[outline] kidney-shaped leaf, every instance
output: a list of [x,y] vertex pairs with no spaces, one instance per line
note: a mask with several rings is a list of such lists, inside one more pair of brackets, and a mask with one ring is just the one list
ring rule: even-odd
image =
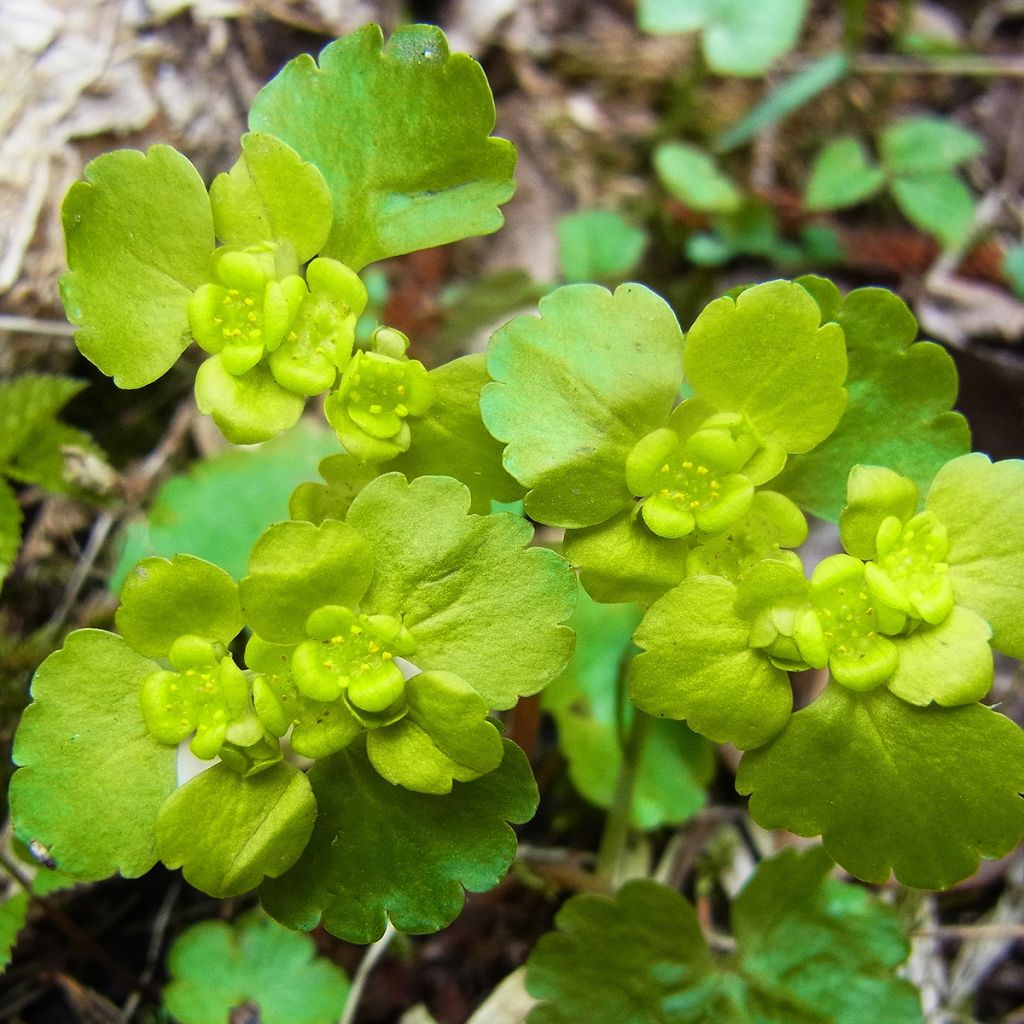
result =
[[126,878],[142,875],[156,863],[155,825],[159,809],[176,785],[176,749],[157,742],[146,729],[138,700],[142,681],[160,667],[135,653],[119,636],[92,629],[71,633],[63,646],[40,666],[32,683],[33,702],[26,710],[15,739],[14,762],[21,766],[11,782],[12,815],[16,834],[27,843],[35,840],[45,846],[61,871],[78,879],[99,880],[120,871]]
[[213,222],[208,195],[201,177],[187,159],[170,146],[156,145],[146,153],[124,149],[100,156],[86,165],[85,180],[74,184],[64,200],[62,214],[70,272],[61,279],[61,295],[70,321],[80,327],[75,339],[82,353],[121,388],[136,388],[151,383],[168,370],[191,341],[187,307],[192,292],[208,278],[214,245]]
[[316,814],[316,803],[306,776],[291,764],[283,761],[266,770],[244,778],[221,763],[201,772],[176,791],[164,805],[157,820],[157,846],[161,860],[170,868],[182,867],[186,880],[202,891],[220,898],[233,897],[256,887],[266,877],[277,877],[294,864],[308,840]]
[[537,692],[561,670],[571,653],[575,636],[565,624],[575,604],[576,581],[569,565],[551,550],[526,547],[533,535],[529,523],[509,513],[481,516],[469,514],[470,492],[454,478],[424,476],[408,482],[400,474],[388,474],[370,482],[354,500],[347,521],[366,541],[374,556],[374,578],[362,604],[362,611],[401,618],[414,637],[415,649],[408,657],[420,669],[456,673],[477,690],[491,709],[512,707],[520,696]]
[[631,662],[628,675],[630,695],[635,704],[652,715],[686,721],[697,732],[717,742],[732,742],[744,749],[764,744],[784,727],[792,706],[792,694],[787,674],[772,665],[764,654],[749,647],[750,624],[733,613],[737,589],[729,580],[713,576],[691,576],[652,605],[633,637],[644,651]]
[[121,605],[116,615],[116,625],[132,649],[149,657],[166,657],[175,641],[185,635],[197,635],[207,640],[228,644],[241,629],[243,624],[235,581],[222,568],[190,555],[176,555],[172,559],[158,558],[143,559],[130,573],[121,591]]
[[504,221],[497,207],[512,197],[515,151],[508,141],[490,137],[495,115],[493,100],[482,68],[466,54],[450,54],[444,34],[434,26],[414,25],[397,30],[385,47],[380,29],[371,24],[329,45],[320,55],[320,66],[306,54],[290,62],[256,97],[249,118],[251,128],[280,138],[323,173],[334,203],[334,223],[323,253],[358,269],[373,261],[497,230]]
[[257,911],[240,918],[233,926],[223,921],[205,921],[188,929],[176,941],[169,952],[168,965],[172,980],[163,993],[165,1007],[174,1018],[185,1024],[226,1024],[233,1009],[251,1004],[257,1008],[259,1024],[334,1024],[340,1017],[350,987],[343,971],[325,959],[316,957],[316,947],[309,937],[287,930]]
[[963,605],[980,615],[993,629],[992,643],[995,648],[1018,659],[1024,658],[1024,523],[1024,460],[1009,460],[993,463],[984,454],[974,453],[952,460],[938,472],[926,498],[926,508],[936,514],[948,533],[950,545],[947,561],[957,603]]
[[526,497],[526,510],[533,518],[554,525],[578,528],[602,522],[632,501],[624,470],[627,456],[641,437],[664,426],[680,388],[682,335],[674,314],[662,298],[638,284],[622,285],[612,293],[597,285],[578,284],[559,288],[540,301],[540,318],[520,316],[500,329],[491,340],[487,366],[496,383],[484,387],[481,402],[484,422],[493,435],[506,443],[505,468],[530,491]]
[[861,888],[828,879],[832,861],[819,847],[800,854],[790,849],[760,865],[732,906],[737,951],[727,958],[709,951],[692,906],[676,891],[646,880],[627,883],[613,899],[591,895],[573,897],[555,919],[560,931],[544,936],[529,959],[527,985],[531,994],[545,1001],[529,1015],[529,1024],[574,1024],[583,1020],[597,1024],[662,1024],[874,1024],[883,1005],[887,1024],[922,1024],[919,999],[912,985],[896,978],[894,968],[906,958],[908,947],[895,914]]
[[520,823],[530,819],[536,808],[538,794],[526,758],[514,744],[505,740],[505,758],[500,766],[474,782],[455,783],[451,794],[440,796],[420,794],[389,784],[369,765],[364,744],[358,741],[331,758],[318,762],[309,774],[319,811],[311,840],[296,865],[277,880],[265,882],[259,891],[266,910],[287,926],[309,930],[321,922],[333,934],[352,942],[372,942],[383,933],[388,917],[398,929],[416,934],[436,931],[451,922],[461,910],[465,891],[482,892],[494,887],[507,870],[516,850],[516,838],[507,822]]
[[914,343],[918,325],[905,303],[892,293],[880,288],[861,288],[847,295],[837,317],[846,337],[849,354],[848,405],[834,433],[810,453],[791,458],[773,486],[787,494],[804,509],[830,521],[837,521],[847,499],[847,480],[853,465],[862,464],[887,467],[913,480],[923,491],[944,462],[967,451],[971,440],[964,416],[950,410],[957,391],[957,375],[952,359],[944,349],[930,342]]
[[686,335],[684,359],[686,378],[696,394],[721,410],[744,413],[764,441],[776,443],[789,453],[808,451],[830,434],[838,422],[847,403],[843,384],[848,369],[842,330],[834,324],[820,325],[821,316],[818,304],[802,286],[794,282],[774,281],[746,289],[734,299],[727,296],[711,302],[701,313]]
[[907,886],[942,889],[974,873],[981,857],[1001,857],[1024,837],[1024,733],[1015,723],[984,706],[916,707],[894,696],[884,688],[858,694],[833,682],[813,704],[794,715],[785,731],[766,747],[744,754],[737,780],[738,791],[751,794],[750,812],[765,828],[783,828],[804,836],[821,835],[830,854],[854,875],[879,884],[892,872]]
[[247,624],[263,639],[276,643],[293,643],[305,639],[305,623],[311,612],[325,605],[354,605],[363,596],[373,571],[371,554],[363,538],[349,526],[337,520],[327,520],[320,524],[292,521],[275,524],[266,531],[257,542],[250,556],[249,573],[239,584],[239,596]]
[[331,197],[321,174],[314,165],[303,161],[289,146],[271,135],[249,133],[242,136],[242,154],[230,172],[219,174],[211,186],[210,198],[217,235],[224,244],[243,246],[282,241],[290,243],[299,262],[305,262],[318,252],[327,239],[332,219]]

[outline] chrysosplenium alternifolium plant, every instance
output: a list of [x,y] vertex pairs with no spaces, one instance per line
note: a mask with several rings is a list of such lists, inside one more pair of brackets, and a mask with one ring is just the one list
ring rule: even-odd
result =
[[[590,599],[639,605],[628,689],[635,707],[744,750],[737,783],[761,824],[823,837],[826,851],[858,877],[943,888],[1014,847],[1024,831],[1024,740],[1017,725],[981,703],[992,682],[992,650],[1024,657],[1024,464],[970,454],[966,424],[950,409],[956,386],[951,359],[936,345],[915,342],[915,320],[895,295],[868,287],[845,296],[820,277],[755,285],[711,302],[685,334],[663,299],[640,285],[562,287],[496,332],[488,351],[429,370],[407,356],[407,338],[383,325],[358,346],[354,327],[367,302],[359,271],[375,260],[495,230],[512,188],[513,149],[491,136],[493,104],[480,68],[431,27],[410,26],[384,42],[372,26],[288,65],[256,98],[238,164],[207,188],[186,158],[165,146],[95,159],[64,204],[69,269],[61,288],[82,352],[122,387],[143,387],[168,370],[193,340],[207,355],[196,376],[196,400],[234,443],[260,442],[289,427],[317,394],[344,450],[321,463],[324,482],[297,489],[286,520],[258,539],[242,580],[191,555],[143,560],[125,584],[114,632],[78,630],[40,667],[16,744],[12,803],[18,835],[42,844],[63,871],[83,879],[142,874],[159,859],[208,893],[225,897],[257,888],[266,909],[285,924],[369,942],[392,921],[412,933],[439,929],[457,915],[464,893],[494,886],[515,853],[508,824],[533,814],[537,793],[525,758],[488,716],[552,682],[571,655],[575,568]],[[810,513],[839,522],[844,549],[806,574],[798,553]],[[490,508],[524,497],[527,518],[566,530],[562,554],[531,547],[528,520]],[[824,692],[794,715],[789,672],[827,669]],[[187,744],[206,770],[178,778],[179,745]]]

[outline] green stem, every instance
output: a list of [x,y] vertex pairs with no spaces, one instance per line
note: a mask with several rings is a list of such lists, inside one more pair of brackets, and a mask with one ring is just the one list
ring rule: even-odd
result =
[[611,887],[630,835],[634,793],[639,762],[653,718],[636,709],[632,726],[623,749],[623,758],[616,784],[613,802],[606,820],[597,857],[597,874]]

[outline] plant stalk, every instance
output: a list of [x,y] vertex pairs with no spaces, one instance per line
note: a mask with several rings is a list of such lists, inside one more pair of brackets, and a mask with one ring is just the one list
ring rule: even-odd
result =
[[612,804],[606,821],[597,856],[597,876],[605,881],[609,889],[613,888],[618,866],[627,846],[632,826],[632,808],[639,762],[653,719],[636,708],[629,735],[623,747],[623,759],[619,772]]

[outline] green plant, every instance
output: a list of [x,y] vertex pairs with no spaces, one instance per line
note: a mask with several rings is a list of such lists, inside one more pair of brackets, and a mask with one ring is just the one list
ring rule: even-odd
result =
[[658,144],[653,153],[653,165],[658,178],[669,194],[686,205],[688,210],[708,216],[708,228],[690,234],[685,241],[685,254],[692,263],[706,267],[721,266],[739,257],[759,257],[783,267],[842,262],[834,233],[827,228],[807,225],[801,230],[799,242],[782,237],[776,212],[769,204],[753,195],[747,195],[725,174],[711,155],[693,144],[675,141]]
[[327,961],[316,957],[313,941],[280,926],[259,912],[250,912],[231,925],[218,921],[207,921],[193,926],[180,935],[167,956],[172,980],[163,992],[164,1006],[173,1019],[185,1024],[223,1024],[237,1008],[254,1007],[262,1024],[336,1024],[350,987],[343,971]]
[[637,10],[640,28],[652,33],[700,32],[704,59],[718,73],[754,76],[763,73],[774,60],[789,51],[797,40],[807,9],[806,0],[768,0],[754,9],[742,7],[731,0],[641,0]]
[[873,161],[861,139],[847,135],[828,144],[815,158],[806,187],[805,204],[809,210],[827,210],[855,205],[876,195],[883,187],[887,187],[899,208],[912,223],[938,238],[944,248],[956,248],[968,240],[974,215],[974,202],[970,190],[956,171],[957,167],[982,152],[982,143],[978,136],[954,123],[937,117],[924,116],[904,119],[883,130],[878,137],[879,164]]
[[[406,355],[407,338],[386,326],[355,337],[367,296],[357,272],[376,259],[496,229],[511,189],[512,147],[490,136],[494,111],[482,71],[431,27],[409,26],[384,43],[372,26],[290,64],[257,96],[239,163],[207,189],[186,159],[167,147],[98,157],[64,204],[70,270],[61,288],[83,352],[122,386],[142,387],[167,370],[193,338],[209,355],[197,373],[196,400],[234,443],[263,441],[291,426],[316,394],[344,450],[320,463],[323,480],[294,490],[288,516],[255,539],[242,579],[188,552],[144,559],[126,578],[113,631],[77,630],[39,669],[17,739],[11,797],[16,832],[77,879],[140,875],[160,860],[205,892],[225,898],[256,889],[266,910],[284,925],[369,943],[386,931],[433,932],[457,916],[465,895],[495,886],[516,853],[510,824],[529,820],[538,800],[528,761],[491,716],[544,689],[580,791],[610,810],[595,884],[618,878],[630,827],[652,828],[693,814],[711,769],[708,740],[743,750],[737,781],[757,821],[811,837],[858,878],[942,889],[1014,847],[1024,833],[1024,736],[1012,721],[980,703],[992,683],[992,650],[1024,657],[1024,463],[972,455],[949,355],[924,341],[903,301],[881,288],[841,292],[819,276],[742,287],[710,303],[684,333],[667,302],[642,285],[563,285],[495,332],[487,352],[428,369]],[[824,880],[832,862],[818,850],[765,864],[734,908],[737,955],[720,963],[702,946],[692,913],[680,897],[642,881],[622,890],[616,904],[582,898],[562,919],[572,941],[550,939],[535,960],[533,985],[544,998],[563,998],[565,964],[610,955],[591,925],[619,908],[625,935],[657,944],[658,922],[682,944],[662,963],[637,946],[636,973],[681,1021],[719,1004],[789,1020],[863,1021],[867,1002],[890,997],[915,1020],[907,987],[890,976],[906,953],[887,916],[859,889]],[[804,572],[808,512],[838,523],[845,551]],[[830,979],[771,948],[790,930],[826,951]],[[816,669],[825,688],[795,714],[790,673]],[[535,545],[529,520],[565,531],[560,553]],[[589,1013],[567,999],[534,1019],[555,1021]],[[652,785],[655,750],[684,782]],[[856,1000],[843,1002],[846,975],[861,979]],[[522,499],[526,518],[491,507]],[[594,766],[615,761],[614,781]]]
[[9,483],[35,485],[54,493],[88,494],[88,490],[76,479],[68,455],[100,457],[100,452],[90,437],[56,419],[59,412],[85,385],[69,378],[40,374],[28,374],[0,383],[0,580],[7,575],[20,546],[23,515],[16,495]]

